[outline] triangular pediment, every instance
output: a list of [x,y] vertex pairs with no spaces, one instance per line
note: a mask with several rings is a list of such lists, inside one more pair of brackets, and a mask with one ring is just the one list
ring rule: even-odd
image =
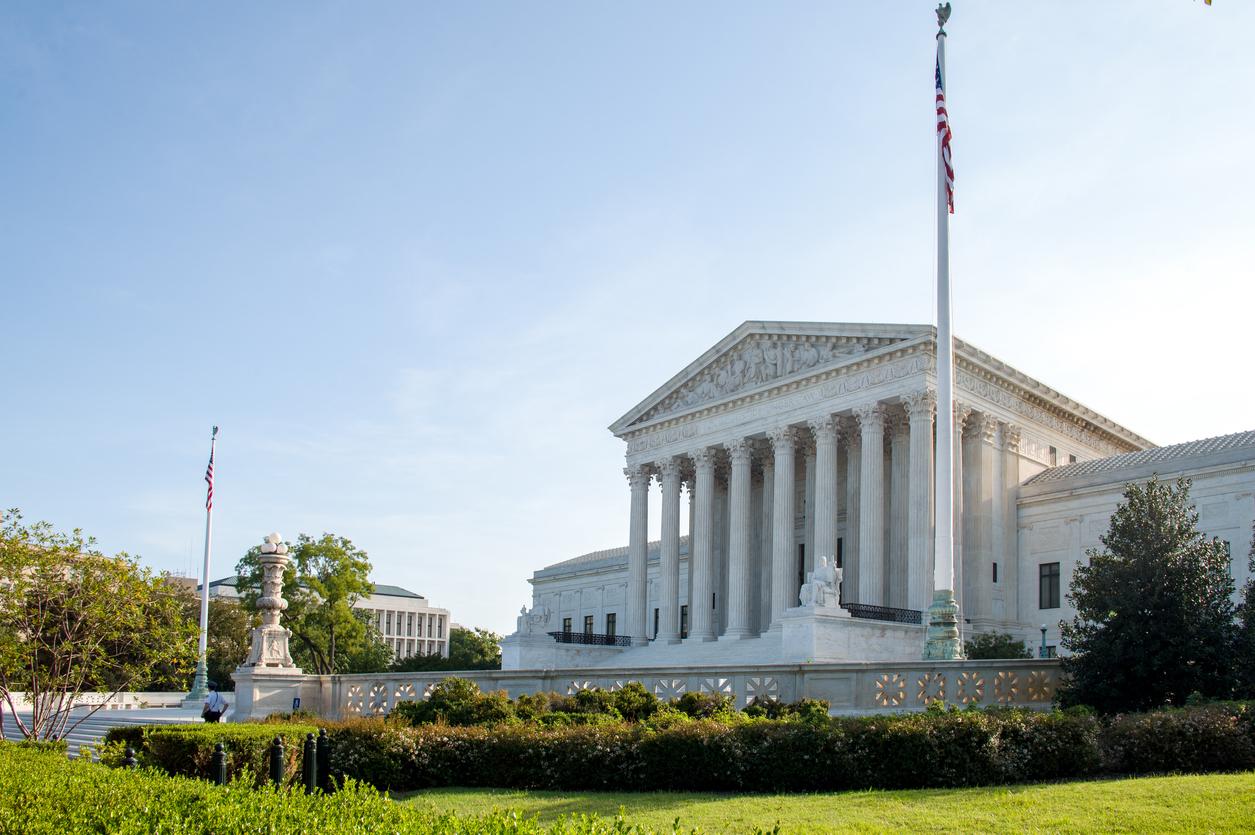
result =
[[814,374],[818,370],[841,365],[901,342],[934,334],[931,326],[752,321],[743,324],[613,424],[610,428],[616,435],[634,426],[704,408],[711,403]]

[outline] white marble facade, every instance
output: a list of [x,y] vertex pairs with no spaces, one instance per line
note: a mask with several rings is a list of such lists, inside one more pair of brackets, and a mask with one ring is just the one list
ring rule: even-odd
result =
[[[924,627],[894,621],[926,609],[933,593],[933,473],[935,442],[935,329],[929,326],[770,322],[746,322],[609,427],[626,445],[628,546],[566,560],[536,572],[532,579],[534,617],[503,643],[507,667],[600,664],[762,663],[809,660],[880,661],[919,656]],[[967,633],[997,629],[1039,639],[1038,568],[1022,532],[1028,497],[1055,493],[1026,484],[1048,470],[1154,449],[1154,444],[969,344],[955,339],[956,410],[942,425],[956,450],[956,593]],[[557,659],[548,632],[564,630],[629,637],[631,648],[563,646]],[[817,567],[838,567],[841,607],[813,602]],[[653,489],[661,494],[661,540],[647,542],[649,496]],[[1106,496],[1095,501],[1109,516],[1116,500]],[[688,530],[680,530],[681,502],[688,502]]]

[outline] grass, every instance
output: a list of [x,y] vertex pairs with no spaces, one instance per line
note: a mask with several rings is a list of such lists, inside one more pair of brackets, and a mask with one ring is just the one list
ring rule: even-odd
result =
[[876,791],[809,795],[734,795],[667,793],[578,793],[476,789],[441,789],[405,794],[405,802],[460,814],[482,815],[495,809],[519,811],[524,817],[538,816],[542,824],[593,812],[604,819],[613,817],[623,806],[627,823],[670,833],[673,821],[679,817],[681,832],[697,829],[702,833],[753,833],[756,826],[769,833],[777,824],[782,835],[833,833],[997,833],[1086,833],[1255,833],[1255,772],[1236,774],[1164,776],[1101,781],[941,790]]

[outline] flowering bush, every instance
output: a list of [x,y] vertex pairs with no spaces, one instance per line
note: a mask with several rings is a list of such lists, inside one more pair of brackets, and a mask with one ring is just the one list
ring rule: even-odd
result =
[[1117,716],[1103,734],[1102,742],[1107,768],[1117,773],[1205,772],[1255,768],[1255,711],[1250,703],[1218,703],[1198,707],[1160,710],[1148,713]]

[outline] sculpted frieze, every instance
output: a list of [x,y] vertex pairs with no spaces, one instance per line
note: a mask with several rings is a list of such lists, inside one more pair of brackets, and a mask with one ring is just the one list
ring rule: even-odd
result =
[[736,427],[781,413],[793,411],[847,394],[862,391],[879,385],[926,372],[935,367],[933,359],[925,354],[891,363],[887,363],[778,398],[676,426],[655,430],[628,442],[628,455],[659,448],[720,430]]
[[798,337],[794,340],[755,335],[743,340],[680,387],[642,417],[641,421],[649,421],[739,392],[758,388],[794,374],[824,365],[843,362],[902,340],[886,338],[857,339],[833,336],[812,336]]
[[1036,423],[1054,430],[1093,449],[1100,450],[1107,456],[1120,454],[1127,451],[1069,422],[1060,419],[1004,390],[956,369],[955,376],[957,387],[973,393],[989,401],[1031,420]]

